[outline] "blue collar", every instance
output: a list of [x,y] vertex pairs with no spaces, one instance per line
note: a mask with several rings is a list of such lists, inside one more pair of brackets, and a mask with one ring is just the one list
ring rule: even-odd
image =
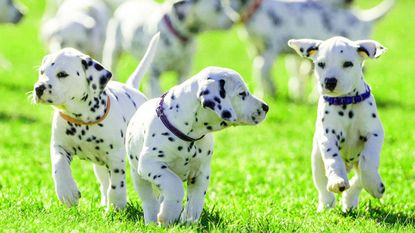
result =
[[363,94],[352,96],[332,97],[327,96],[323,96],[324,100],[331,105],[343,105],[356,104],[361,102],[367,99],[371,96],[371,91],[368,85],[366,85],[366,92],[363,93]]

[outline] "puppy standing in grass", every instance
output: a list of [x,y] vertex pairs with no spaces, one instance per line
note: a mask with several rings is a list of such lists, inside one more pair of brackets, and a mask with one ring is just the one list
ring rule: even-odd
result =
[[[125,148],[124,141],[127,124],[136,110],[146,99],[137,89],[117,82],[109,82],[112,74],[97,62],[89,57],[72,48],[67,48],[45,57],[39,70],[39,79],[34,88],[33,100],[37,103],[44,103],[52,105],[55,109],[52,126],[51,151],[52,173],[58,198],[64,204],[70,207],[77,204],[80,197],[80,193],[71,173],[70,165],[74,156],[78,156],[82,159],[91,160],[94,164],[94,171],[101,185],[100,189],[102,197],[100,204],[122,209],[126,204],[125,161]],[[149,65],[154,55],[159,37],[158,33],[153,39],[144,58],[130,79],[141,77]]]
[[[375,198],[382,198],[385,188],[378,171],[381,150],[384,139],[384,131],[377,110],[375,100],[368,85],[363,78],[363,63],[366,58],[377,58],[387,50],[376,41],[370,40],[351,41],[342,37],[334,37],[325,41],[305,39],[291,40],[287,44],[302,56],[311,59],[315,65],[315,73],[319,86],[320,97],[318,107],[317,119],[313,145],[312,160],[312,166],[314,182],[319,194],[319,211],[335,207],[335,197],[333,193],[343,193],[343,212],[357,207],[360,193],[363,188]],[[349,183],[347,174],[354,167],[356,174]]]
[[[213,152],[213,140],[212,133],[231,126],[244,125],[254,125],[263,122],[269,107],[263,102],[250,94],[240,75],[232,70],[214,67],[210,67],[203,70],[192,78],[173,88],[160,98],[149,100],[141,106],[131,120],[127,130],[127,151],[131,166],[132,175],[136,190],[142,200],[145,220],[146,224],[157,222],[164,225],[172,224],[179,219],[181,211],[181,221],[189,223],[197,221],[202,213],[205,196],[210,178],[210,163]],[[182,202],[184,194],[183,181],[187,181],[187,204],[182,213]],[[161,196],[157,198],[151,186],[158,187]]]

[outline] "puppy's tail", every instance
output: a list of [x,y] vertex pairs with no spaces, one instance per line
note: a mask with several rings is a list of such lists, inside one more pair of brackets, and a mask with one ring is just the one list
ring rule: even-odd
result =
[[366,10],[359,10],[355,11],[355,12],[360,19],[367,22],[374,22],[378,21],[387,15],[391,10],[394,6],[396,2],[395,0],[383,0],[381,3],[370,9]]
[[160,31],[153,36],[145,53],[140,63],[132,74],[131,74],[126,83],[129,86],[133,88],[139,88],[140,82],[142,78],[146,72],[152,62],[154,57],[157,50],[159,40],[160,36]]

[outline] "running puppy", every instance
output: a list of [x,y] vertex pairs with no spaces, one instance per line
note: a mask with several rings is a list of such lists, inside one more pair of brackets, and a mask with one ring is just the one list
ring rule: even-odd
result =
[[[144,217],[146,224],[154,222],[165,225],[171,224],[178,220],[181,214],[180,221],[189,223],[195,222],[199,219],[202,212],[206,193],[210,178],[210,163],[213,152],[213,140],[212,133],[226,128],[230,126],[245,125],[254,125],[263,122],[269,107],[263,102],[250,94],[240,75],[233,70],[215,67],[208,67],[183,83],[170,89],[166,94],[159,98],[149,100],[141,106],[131,120],[127,130],[127,151],[131,166],[132,177],[137,191],[143,203]],[[182,200],[184,196],[184,190],[182,182],[187,181],[187,204],[182,213]],[[153,185],[161,192],[158,198],[153,191]]]
[[[312,166],[314,183],[319,193],[319,211],[335,207],[335,197],[333,193],[343,193],[343,212],[358,207],[359,194],[363,188],[375,198],[381,198],[386,190],[378,171],[379,167],[380,154],[384,139],[384,131],[378,113],[374,97],[369,86],[363,78],[363,65],[366,58],[379,58],[386,50],[381,44],[372,40],[351,41],[342,37],[334,37],[325,41],[305,39],[291,40],[287,44],[303,57],[311,59],[315,65],[315,75],[317,79],[320,96],[318,107],[318,112],[312,152]],[[347,174],[354,167],[356,174],[349,183]]]

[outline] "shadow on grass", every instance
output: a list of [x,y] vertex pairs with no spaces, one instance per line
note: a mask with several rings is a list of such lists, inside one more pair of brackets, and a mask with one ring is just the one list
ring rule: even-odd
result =
[[209,209],[204,209],[200,218],[198,225],[198,230],[203,232],[212,230],[213,229],[217,230],[220,229],[225,230],[227,223],[220,215],[220,211],[216,209],[214,205],[213,208]]
[[124,221],[135,223],[140,221],[144,222],[144,214],[142,209],[140,205],[136,202],[128,202],[125,209],[122,211],[113,211],[109,213],[108,218],[109,218],[113,221],[121,221],[126,222]]
[[398,210],[385,210],[383,207],[379,206],[374,207],[369,203],[368,207],[364,209],[366,210],[353,211],[349,213],[343,213],[344,217],[345,215],[354,219],[362,218],[366,218],[374,220],[379,223],[391,226],[400,225],[404,226],[408,226],[415,227],[415,217],[408,215],[405,213]]
[[6,112],[0,112],[0,122],[10,122],[15,121],[23,123],[27,123],[31,124],[37,122],[37,119],[29,116],[24,115],[17,113],[13,114]]
[[[120,221],[134,223],[140,222],[144,223],[144,214],[142,208],[138,202],[128,202],[126,208],[122,211],[117,212],[113,211],[109,213],[108,218],[114,221]],[[208,231],[212,229],[224,229],[226,224],[225,220],[221,218],[219,210],[215,210],[215,206],[211,209],[204,209],[197,225],[193,225],[197,230],[203,232]],[[182,224],[177,221],[176,225],[184,227],[189,227],[185,224]]]

